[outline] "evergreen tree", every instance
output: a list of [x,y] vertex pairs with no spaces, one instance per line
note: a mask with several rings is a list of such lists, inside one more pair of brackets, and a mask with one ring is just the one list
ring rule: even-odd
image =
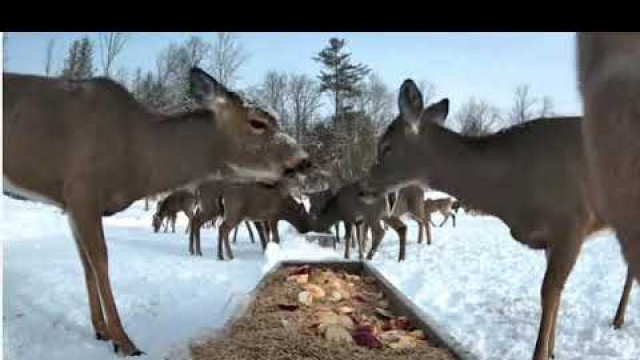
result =
[[368,67],[360,63],[354,65],[351,61],[351,54],[343,50],[345,43],[345,39],[331,38],[328,46],[323,49],[313,60],[321,63],[327,70],[322,70],[318,78],[321,82],[320,89],[321,92],[330,92],[333,97],[335,108],[335,113],[334,122],[339,122],[350,105],[349,101],[360,94],[360,84],[363,79],[370,71]]
[[72,79],[76,80],[81,79],[90,79],[93,75],[93,45],[87,36],[79,40],[75,40],[70,46],[61,76],[66,79]]

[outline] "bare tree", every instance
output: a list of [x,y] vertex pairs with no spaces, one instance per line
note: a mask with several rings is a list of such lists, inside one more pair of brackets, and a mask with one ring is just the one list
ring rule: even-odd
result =
[[547,117],[552,116],[554,115],[553,106],[554,108],[553,102],[551,98],[545,95],[542,99],[540,108],[539,113],[539,117]]
[[514,95],[514,102],[513,106],[509,115],[509,120],[511,124],[519,124],[528,121],[534,117],[534,106],[536,103],[536,99],[531,95],[530,86],[531,85],[526,84],[517,86]]
[[196,36],[192,36],[186,43],[183,47],[185,54],[186,61],[189,67],[202,66],[203,62],[210,56],[212,49],[212,45],[206,42],[201,38]]
[[289,77],[286,73],[274,71],[268,71],[265,76],[262,82],[259,86],[253,88],[248,91],[261,105],[269,108],[278,114],[280,122],[287,132],[292,132],[293,126],[290,119],[289,108]]
[[420,91],[423,95],[424,99],[423,99],[425,104],[429,104],[435,99],[436,93],[436,89],[435,84],[427,80],[423,79],[421,79],[418,83],[417,85]]
[[46,76],[50,76],[53,72],[53,54],[55,43],[55,39],[50,39],[47,44],[45,60],[45,74]]
[[477,101],[472,98],[464,104],[456,114],[455,118],[460,128],[460,133],[469,136],[482,136],[493,132],[500,127],[501,120],[500,113],[497,107],[491,105],[484,101]]
[[116,57],[120,54],[129,38],[129,34],[122,32],[110,32],[108,33],[100,33],[99,38],[100,58],[104,76],[110,77],[112,67],[115,62]]
[[290,108],[291,121],[294,128],[294,135],[297,141],[301,142],[303,136],[307,134],[311,122],[322,105],[319,84],[312,79],[305,75],[300,75],[290,74],[289,79],[288,90],[291,110]]
[[234,82],[239,78],[238,71],[246,62],[249,58],[249,55],[238,41],[236,36],[232,33],[218,32],[212,50],[212,59],[210,67],[210,71],[215,78],[227,87],[232,87]]
[[375,132],[378,134],[385,129],[389,122],[392,120],[394,104],[394,95],[378,75],[374,73],[370,73],[363,85],[361,90],[361,94],[358,98],[357,105],[357,109],[367,116],[371,121],[375,128]]

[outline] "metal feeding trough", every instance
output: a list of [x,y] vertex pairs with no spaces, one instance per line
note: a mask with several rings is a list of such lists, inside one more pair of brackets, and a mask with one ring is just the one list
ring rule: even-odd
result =
[[449,349],[455,358],[461,360],[477,360],[478,358],[465,348],[441,327],[430,317],[419,309],[411,300],[401,293],[399,289],[394,286],[378,271],[366,262],[358,261],[336,260],[338,261],[282,261],[275,264],[263,277],[253,290],[245,298],[244,306],[239,307],[230,321],[245,314],[249,304],[253,302],[259,292],[266,287],[271,276],[279,270],[288,267],[296,267],[307,265],[313,268],[321,267],[339,271],[345,271],[356,275],[373,277],[376,281],[376,285],[384,294],[389,302],[389,309],[394,313],[408,318],[417,328],[422,330],[429,341],[438,347]]

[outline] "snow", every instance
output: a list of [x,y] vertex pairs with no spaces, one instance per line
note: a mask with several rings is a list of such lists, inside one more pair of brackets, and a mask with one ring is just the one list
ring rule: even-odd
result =
[[[230,316],[241,311],[248,301],[246,295],[273,264],[282,259],[338,259],[343,250],[326,249],[309,243],[282,221],[280,227],[282,244],[270,244],[264,255],[257,243],[252,245],[243,225],[233,246],[235,260],[220,262],[215,257],[217,231],[209,229],[202,230],[203,257],[190,257],[187,251],[186,219],[180,214],[175,233],[153,233],[151,229],[152,211],[144,212],[142,202],[137,202],[129,209],[104,220],[112,285],[123,323],[131,338],[152,359],[189,357],[185,347],[201,335],[214,333]],[[544,253],[529,250],[510,238],[507,227],[497,219],[489,216],[467,216],[461,212],[455,229],[450,222],[433,230],[433,245],[416,245],[417,230],[413,221],[409,220],[409,242],[406,262],[397,264],[397,239],[392,231],[388,232],[373,264],[423,310],[481,359],[526,359],[531,357],[536,338],[540,313],[539,288],[545,266]],[[110,344],[93,339],[82,269],[65,215],[54,207],[2,197],[0,236],[3,243],[3,356],[8,359],[114,359]],[[617,306],[626,271],[614,234],[604,231],[588,241],[564,292],[557,326],[556,359],[640,359],[640,301],[636,288],[632,291],[624,328],[616,332],[609,326]]]

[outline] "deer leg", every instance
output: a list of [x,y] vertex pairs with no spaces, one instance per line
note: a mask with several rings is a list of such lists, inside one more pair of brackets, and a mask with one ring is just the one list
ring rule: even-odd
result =
[[428,214],[427,217],[428,221],[425,221],[425,229],[427,241],[427,245],[431,245],[432,241],[431,225],[432,227],[433,225],[431,218],[431,214]]
[[[228,257],[232,261],[234,257],[232,251],[229,241],[229,234],[232,227],[229,227],[226,232],[225,232],[223,237],[225,249]],[[240,224],[236,223],[234,224],[236,228]]]
[[422,243],[424,234],[424,224],[422,220],[416,218],[415,220],[418,226],[418,242],[419,244]]
[[255,226],[258,233],[263,251],[266,251],[267,237],[265,234],[266,230],[262,222],[260,221],[254,221],[254,226]]
[[171,223],[172,229],[172,233],[175,233],[175,225],[177,217],[177,215],[173,215],[172,217],[171,215]]
[[230,247],[228,243],[228,239],[230,231],[238,224],[232,224],[225,219],[219,227],[218,246],[218,260],[224,260],[223,249],[223,242],[227,252],[228,257],[232,260],[233,258]]
[[184,213],[186,215],[188,219],[188,223],[186,228],[185,229],[185,233],[188,233],[193,216],[193,212],[189,211]]
[[359,260],[364,260],[364,255],[363,250],[364,246],[365,230],[366,229],[363,223],[359,223],[361,224],[356,224],[356,235],[358,248],[358,252]]
[[[372,245],[367,255],[367,260],[371,260],[376,252],[384,236],[385,232],[384,228],[380,224],[377,220],[371,225],[372,235]],[[386,224],[386,220],[384,223]]]
[[280,241],[278,229],[278,220],[269,220],[269,226],[271,230],[272,234],[273,240],[276,244],[280,244]]
[[456,214],[452,213],[451,216],[452,216],[453,226],[455,229],[456,225]]
[[442,227],[445,224],[449,217],[450,216],[446,213],[441,212],[441,213],[443,216],[444,217],[442,222],[441,223],[438,227]]
[[[69,206],[69,214],[73,227],[82,249],[85,253],[93,271],[93,275],[106,316],[108,333],[114,347],[114,351],[126,355],[137,356],[143,354],[129,338],[123,328],[113,296],[109,277],[107,249],[103,232],[99,209],[96,205],[86,206],[87,195],[78,198],[78,202],[74,204],[74,199],[68,202]],[[95,298],[89,302],[93,301],[95,307]]]
[[349,222],[345,221],[343,222],[345,229],[345,235],[344,237],[345,241],[349,238],[353,237],[352,236],[352,226]]
[[397,217],[392,217],[387,219],[387,224],[394,229],[397,234],[399,238],[399,254],[398,261],[404,261],[406,254],[406,238],[407,228],[404,222]]
[[632,270],[628,267],[627,276],[623,291],[616,313],[614,320],[612,326],[613,324],[614,329],[620,329],[624,323],[625,312],[628,302],[629,297],[633,282],[633,274]]
[[195,234],[196,235],[195,240],[195,252],[197,256],[202,256],[201,245],[201,223],[198,223],[197,226]]
[[198,223],[196,215],[194,215],[189,225],[190,226],[189,239],[189,250],[190,256],[194,254],[195,229]]
[[355,223],[355,231],[356,229],[355,237],[355,241],[352,241],[351,244],[351,248],[354,249],[356,248],[356,244],[359,240],[359,236],[358,232],[360,229],[357,223]]
[[[248,221],[245,220],[244,222],[247,230],[249,234],[250,238],[252,244],[255,244],[255,239],[253,231]],[[235,240],[235,237],[234,235],[234,239]],[[234,241],[234,243],[236,242]]]
[[84,272],[91,314],[91,319],[95,334],[97,340],[109,340],[109,334],[103,313],[100,299],[93,268],[84,249],[73,224],[70,218],[69,219],[77,249],[81,260]]
[[353,228],[350,228],[355,225],[353,224],[349,224],[350,229],[349,234],[351,236],[347,237],[349,238],[345,237],[345,253],[344,255],[345,259],[349,259],[350,257],[350,253],[351,243],[353,240],[354,233]]
[[564,285],[575,264],[577,258],[582,244],[582,239],[575,234],[568,234],[565,232],[564,238],[560,237],[548,242],[553,245],[549,251],[547,267],[541,289],[542,315],[539,331],[533,358],[535,360],[546,360],[553,358],[553,354],[555,341],[555,322]]
[[237,235],[239,226],[240,225],[236,226],[234,230],[234,234],[232,242],[235,244],[237,240]]

